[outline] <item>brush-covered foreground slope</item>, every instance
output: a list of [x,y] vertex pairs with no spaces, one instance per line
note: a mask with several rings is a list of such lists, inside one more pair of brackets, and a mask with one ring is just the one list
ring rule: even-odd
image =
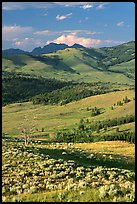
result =
[[[135,50],[134,46],[134,42],[129,42],[129,43],[117,46],[110,48],[95,49],[79,48],[78,49],[72,48],[68,48],[63,50],[59,50],[54,53],[39,55],[40,56],[34,55],[24,55],[26,54],[15,56],[10,56],[3,59],[2,68],[6,71],[12,71],[17,72],[24,73],[36,76],[40,76],[48,78],[54,78],[62,80],[69,80],[89,82],[94,82],[99,81],[115,83],[113,82],[122,83],[134,84],[134,79],[130,77],[124,71],[120,73],[114,70],[113,68],[113,72],[107,68],[111,65],[119,65],[119,69],[121,69],[120,63],[126,62],[135,58],[134,54]],[[133,64],[132,69],[129,64],[126,64],[130,66],[129,73],[133,74],[135,68]],[[119,56],[118,53],[122,53]]]
[[[60,130],[76,128],[81,118],[88,119],[92,122],[93,121],[103,120],[111,118],[116,118],[128,115],[135,114],[135,99],[134,101],[135,92],[132,90],[127,90],[123,91],[119,91],[100,95],[88,97],[84,99],[80,100],[76,102],[72,102],[62,106],[56,105],[50,106],[52,105],[34,105],[30,102],[22,103],[18,103],[7,105],[2,109],[3,113],[2,119],[3,129],[3,133],[11,135],[21,136],[21,128],[23,123],[24,115],[26,115],[29,121],[29,125],[31,126],[35,125],[35,130],[34,135],[38,135],[40,136],[45,135],[50,132],[55,133]],[[95,107],[103,109],[103,113],[93,117],[89,111],[87,111],[87,108]],[[122,101],[126,96],[131,100],[127,103],[123,104],[122,106],[116,105],[118,101]],[[134,123],[129,128],[134,131]],[[112,111],[111,106],[115,106]],[[43,129],[45,131],[42,131],[42,127]]]
[[117,142],[111,142],[88,144],[70,144],[49,143],[45,144],[33,142],[28,146],[24,146],[24,143],[20,141],[3,139],[2,154],[3,154],[2,161],[2,198],[3,202],[49,202],[105,202],[115,201],[132,202],[135,196],[135,174],[134,170],[135,166],[134,161],[134,152],[135,148],[133,144]]

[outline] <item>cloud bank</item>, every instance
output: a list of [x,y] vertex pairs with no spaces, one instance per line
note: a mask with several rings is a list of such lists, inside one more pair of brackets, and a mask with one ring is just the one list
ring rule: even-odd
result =
[[74,35],[62,35],[56,39],[51,41],[47,41],[47,45],[48,44],[52,42],[60,44],[58,43],[64,43],[70,46],[76,43],[84,46],[85,47],[90,47],[94,46],[95,47],[101,44],[101,40],[94,39],[81,37],[78,37]]
[[125,41],[121,41],[109,40],[104,40],[89,38],[82,37],[78,37],[75,35],[67,34],[69,35],[62,35],[59,37],[53,40],[49,41],[47,41],[47,45],[48,44],[52,42],[57,43],[57,44],[64,43],[70,46],[71,46],[76,43],[84,46],[85,47],[89,47],[87,48],[94,47],[100,47],[101,45],[105,45],[104,44],[109,46],[110,45],[117,45],[123,43],[125,43]]
[[94,7],[96,7],[98,9],[103,9],[106,7],[104,6],[110,3],[106,2],[103,2],[105,3],[99,2],[3,2],[2,5],[2,9],[5,10],[9,11],[11,10],[15,10],[32,9],[41,9],[46,8],[63,7],[76,7],[76,6],[84,9],[88,9]]
[[9,41],[15,38],[20,37],[25,34],[31,33],[33,29],[31,28],[33,27],[25,27],[13,25],[14,26],[3,26],[2,29],[2,39],[6,41]]

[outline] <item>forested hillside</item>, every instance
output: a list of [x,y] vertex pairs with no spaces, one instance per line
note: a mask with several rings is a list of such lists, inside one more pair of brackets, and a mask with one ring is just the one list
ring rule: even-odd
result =
[[53,79],[46,79],[41,77],[37,78],[33,78],[28,75],[22,75],[14,73],[7,72],[3,72],[3,76],[2,97],[2,101],[3,105],[7,104],[8,103],[19,102],[24,101],[28,101],[31,97],[41,93],[48,93],[54,90],[61,88],[70,84],[69,82],[64,82]]
[[[135,70],[135,42],[131,42],[108,48],[93,48],[91,49],[82,47],[80,48],[77,44],[71,47],[74,48],[68,48],[51,53],[48,54],[36,55],[27,54],[21,50],[14,50],[13,55],[12,54],[12,49],[8,50],[8,55],[3,57],[2,65],[3,73],[2,71],[3,79],[3,104],[14,102],[25,101],[31,100],[35,103],[54,104],[63,104],[89,96],[109,92],[113,90],[128,88],[134,88]],[[19,53],[16,56],[15,53]]]

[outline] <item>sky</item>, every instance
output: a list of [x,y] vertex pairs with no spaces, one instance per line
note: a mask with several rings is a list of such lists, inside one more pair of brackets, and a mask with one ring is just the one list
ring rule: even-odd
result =
[[36,47],[42,47],[52,42],[57,43],[64,43],[70,46],[76,43],[80,44],[86,47],[109,47],[124,43],[130,41],[135,40],[135,4],[132,2],[2,2],[2,49],[16,48],[28,51],[32,51]]

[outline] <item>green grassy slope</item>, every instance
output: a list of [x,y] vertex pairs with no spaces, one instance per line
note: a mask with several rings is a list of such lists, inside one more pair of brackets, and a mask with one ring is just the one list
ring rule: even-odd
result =
[[[48,56],[53,56],[57,55],[60,56],[61,60],[66,64],[76,70],[80,72],[80,73],[91,70],[94,68],[97,68],[97,63],[98,57],[97,59],[93,57],[90,53],[90,56],[87,49],[76,49],[68,48],[70,49],[61,50],[56,52],[56,54],[52,53],[54,54],[48,54]],[[84,68],[83,66],[85,66],[85,70]],[[80,67],[82,66],[83,68]]]
[[[135,93],[134,89],[125,89],[127,85],[123,84],[134,84],[134,74],[135,70],[132,46],[134,46],[134,42],[130,42],[118,47],[121,51],[120,58],[117,60],[117,48],[87,49],[68,49],[45,55],[38,56],[22,55],[18,57],[7,59],[3,58],[3,70],[10,72],[18,72],[25,74],[30,74],[24,80],[22,76],[16,76],[16,81],[14,80],[13,73],[4,82],[10,94],[6,96],[11,99],[11,95],[19,94],[27,94],[30,96],[29,90],[36,92],[37,87],[37,94],[43,87],[44,91],[54,88],[63,87],[65,83],[54,81],[54,87],[52,80],[48,79],[42,80],[45,78],[54,78],[69,81],[69,80],[91,82],[102,81],[111,83],[98,83],[96,89],[102,90],[102,85],[107,87],[107,89],[119,87],[123,90],[87,97],[77,101],[73,101],[64,105],[34,105],[30,102],[24,102],[9,104],[2,108],[2,201],[5,202],[133,202],[135,197],[135,145],[124,141],[104,141],[84,143],[65,143],[53,142],[58,131],[65,132],[72,132],[78,129],[81,118],[87,125],[93,125],[98,122],[121,117],[131,115],[135,115]],[[125,124],[108,126],[107,129],[103,128],[98,132],[93,132],[97,137],[107,136],[115,133],[119,134],[124,131],[135,132],[135,123],[133,120]],[[24,141],[17,138],[23,138],[22,129],[25,128],[29,131],[34,126],[33,138],[27,146],[24,145]],[[55,94],[60,98],[70,94],[72,92],[67,87],[65,92],[58,94],[60,91],[54,91],[50,97]],[[85,91],[85,84],[76,84],[75,90],[72,95],[76,94],[80,91]],[[99,115],[93,116],[90,111],[96,107],[102,111]],[[85,134],[92,132],[92,129],[85,133],[80,129],[82,136],[89,137]],[[124,104],[123,99],[127,97],[130,100]],[[128,56],[125,61],[122,51]],[[122,101],[124,105],[118,105],[117,101]],[[109,52],[108,57],[105,62],[106,53]],[[110,61],[110,66],[106,65],[107,61]],[[86,88],[90,90],[90,83]],[[6,77],[6,72],[4,72],[3,77]],[[37,76],[42,76],[44,78],[38,78]],[[131,51],[131,55],[127,54]],[[118,62],[113,64],[113,61]],[[25,116],[28,119],[24,120]]]
[[[124,45],[116,46],[111,48],[93,49],[81,48],[77,49],[71,48],[66,49],[57,51],[58,52],[48,54],[44,54],[40,56],[22,55],[15,56],[13,57],[11,56],[7,58],[3,58],[2,68],[7,71],[13,71],[30,74],[30,75],[46,77],[50,78],[54,78],[67,81],[71,80],[75,81],[94,82],[100,81],[107,82],[111,82],[134,84],[133,74],[134,64],[132,63],[120,64],[118,63],[125,62],[128,60],[134,59],[134,43],[130,43]],[[109,65],[116,65],[120,66],[123,71],[119,74],[115,68],[109,68]],[[128,75],[125,75],[125,69],[122,69],[125,65],[128,70]],[[119,55],[116,53],[122,53]],[[131,65],[133,67],[131,70]],[[112,62],[115,61],[115,63]],[[124,49],[124,54],[123,52]]]
[[119,73],[122,73],[127,76],[131,78],[135,79],[135,59],[131,60],[127,62],[125,62],[112,66],[110,66],[108,70]]
[[[79,101],[70,103],[62,106],[54,105],[53,106],[49,105],[43,106],[45,105],[33,105],[29,102],[20,104],[18,103],[8,105],[3,108],[3,115],[2,119],[3,127],[3,132],[12,135],[20,135],[20,129],[24,115],[26,115],[30,121],[29,125],[34,124],[37,129],[35,132],[36,135],[42,135],[48,132],[55,132],[62,129],[67,128],[69,129],[77,127],[79,122],[81,118],[88,119],[91,121],[95,121],[108,119],[120,117],[132,114],[135,114],[135,102],[133,99],[135,93],[131,90],[124,90],[126,91],[121,91],[109,93],[101,95],[94,96],[88,97]],[[105,111],[101,114],[94,117],[91,117],[90,111],[87,111],[87,107],[94,107],[101,108]],[[131,101],[127,103],[122,106],[115,106],[113,111],[110,107],[117,103],[117,101],[122,100],[126,95]],[[44,128],[44,132],[41,132],[42,128]]]
[[110,66],[124,62],[130,61],[131,60],[135,58],[135,43],[134,41],[130,41],[130,42],[119,45],[118,46],[108,47],[101,48],[101,50],[105,52],[106,56],[106,57],[101,60],[99,64],[102,65],[104,65],[106,67]]

